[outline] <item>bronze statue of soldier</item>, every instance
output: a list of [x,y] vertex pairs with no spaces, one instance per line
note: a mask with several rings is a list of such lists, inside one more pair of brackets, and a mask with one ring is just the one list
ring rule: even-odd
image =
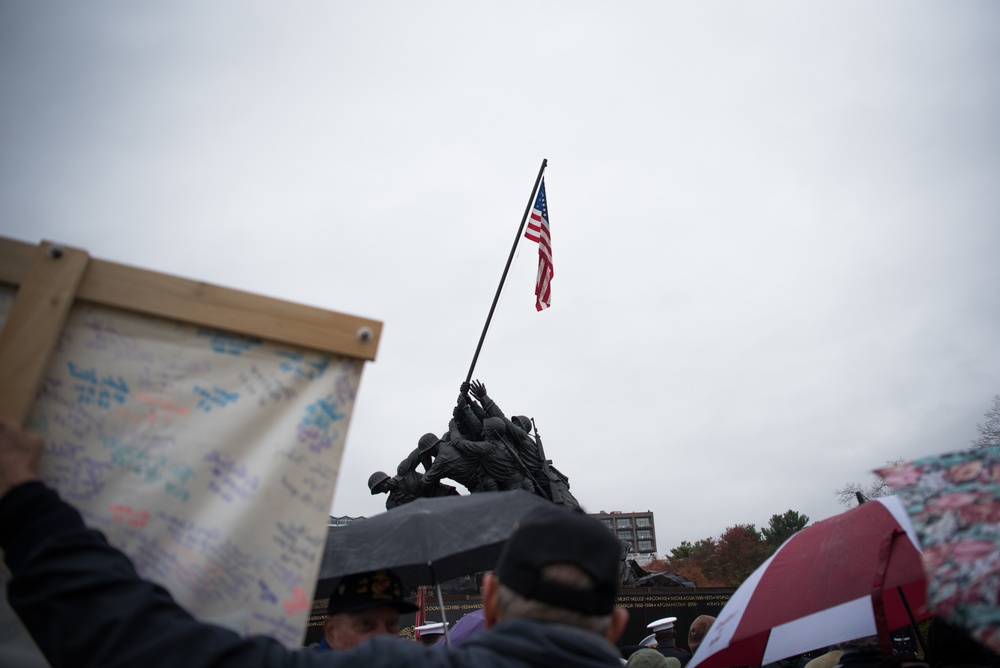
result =
[[[471,492],[523,489],[536,493],[558,504],[579,508],[579,504],[570,492],[568,479],[546,459],[540,438],[532,420],[520,414],[510,420],[488,394],[483,383],[477,380],[471,383],[463,383],[446,434],[440,439],[433,433],[423,434],[416,447],[398,464],[396,477],[378,471],[369,478],[371,494],[389,493],[386,504],[387,509],[409,502],[421,496],[439,496],[459,493],[453,486],[441,484],[441,480],[447,478],[463,485]],[[416,472],[421,464],[423,468],[423,474]]]

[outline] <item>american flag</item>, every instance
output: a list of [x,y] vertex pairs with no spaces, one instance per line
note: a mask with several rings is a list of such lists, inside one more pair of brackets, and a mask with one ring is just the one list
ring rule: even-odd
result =
[[544,178],[541,182],[529,220],[525,237],[530,240],[538,243],[539,260],[535,291],[536,299],[536,310],[541,311],[551,306],[551,281],[554,275],[552,260],[551,241]]

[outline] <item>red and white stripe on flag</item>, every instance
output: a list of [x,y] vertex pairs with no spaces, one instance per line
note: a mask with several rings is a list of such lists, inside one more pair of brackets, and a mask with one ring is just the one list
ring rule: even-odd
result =
[[536,300],[536,310],[541,311],[551,306],[551,281],[554,275],[552,260],[551,240],[544,179],[543,177],[540,185],[533,208],[530,215],[525,236],[530,240],[538,243],[539,259],[535,290]]

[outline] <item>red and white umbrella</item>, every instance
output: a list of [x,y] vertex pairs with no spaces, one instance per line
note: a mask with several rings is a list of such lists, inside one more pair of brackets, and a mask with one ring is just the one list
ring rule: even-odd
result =
[[875,500],[808,527],[794,534],[738,588],[721,612],[686,668],[722,668],[730,666],[758,666],[852,639],[877,634],[888,649],[890,631],[926,617],[926,581],[916,534],[903,504],[893,496]]

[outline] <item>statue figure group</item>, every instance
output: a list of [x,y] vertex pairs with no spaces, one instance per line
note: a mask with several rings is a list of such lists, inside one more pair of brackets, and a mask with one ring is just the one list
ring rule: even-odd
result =
[[[399,465],[395,477],[380,471],[369,477],[368,485],[372,494],[387,493],[386,508],[390,509],[421,497],[444,496],[458,494],[457,488],[440,482],[445,478],[459,483],[472,492],[523,489],[540,495],[558,504],[578,508],[579,504],[570,492],[568,479],[545,458],[541,440],[532,420],[522,414],[509,419],[488,395],[484,384],[478,381],[463,383],[446,433],[440,438],[432,433],[423,434],[417,446]],[[416,472],[418,465],[423,467],[423,473]]]

